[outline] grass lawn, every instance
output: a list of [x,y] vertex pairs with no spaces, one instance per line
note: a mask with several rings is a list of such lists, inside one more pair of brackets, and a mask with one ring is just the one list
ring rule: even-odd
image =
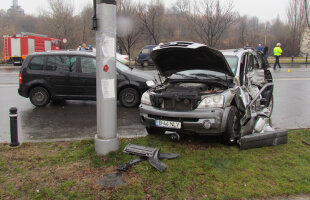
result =
[[[299,194],[310,194],[310,147],[301,141],[310,142],[310,130],[296,130],[289,132],[289,143],[285,145],[240,151],[237,146],[223,146],[215,139],[199,137],[187,137],[178,143],[170,141],[167,136],[150,136],[143,138],[121,140],[121,147],[119,151],[111,153],[107,156],[100,156],[95,154],[93,140],[51,143],[25,143],[17,148],[11,148],[6,144],[0,144],[0,199],[233,199],[265,197]],[[126,185],[110,189],[98,184],[99,178],[116,170],[117,165],[121,164],[135,157],[122,153],[122,149],[129,143],[131,143],[161,148],[162,152],[170,152],[182,154],[179,158],[172,160],[162,160],[167,166],[167,170],[162,173],[156,170],[147,162],[141,162],[131,167],[128,171],[123,173],[123,179]]]

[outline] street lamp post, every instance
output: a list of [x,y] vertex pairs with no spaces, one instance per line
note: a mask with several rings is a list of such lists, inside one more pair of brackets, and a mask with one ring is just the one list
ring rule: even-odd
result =
[[117,91],[116,86],[117,82],[116,65],[116,0],[96,0],[96,69],[96,79],[97,119],[97,133],[95,137],[95,151],[99,154],[105,155],[112,151],[116,151],[119,147],[119,140],[116,133],[117,127]]

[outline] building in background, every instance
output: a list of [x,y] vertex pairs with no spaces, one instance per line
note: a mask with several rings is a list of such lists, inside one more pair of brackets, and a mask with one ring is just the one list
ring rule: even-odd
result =
[[24,9],[21,8],[18,4],[18,0],[13,0],[13,4],[7,11],[8,14],[13,15],[24,15]]

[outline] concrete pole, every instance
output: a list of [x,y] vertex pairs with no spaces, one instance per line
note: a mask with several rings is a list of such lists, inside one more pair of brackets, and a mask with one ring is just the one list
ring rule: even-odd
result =
[[105,155],[112,151],[118,150],[119,146],[119,140],[116,133],[117,127],[117,90],[116,86],[117,82],[116,65],[116,0],[97,0],[97,20],[96,43],[96,62],[97,68],[96,74],[97,94],[96,92],[97,100],[97,133],[95,137],[95,151],[99,154]]

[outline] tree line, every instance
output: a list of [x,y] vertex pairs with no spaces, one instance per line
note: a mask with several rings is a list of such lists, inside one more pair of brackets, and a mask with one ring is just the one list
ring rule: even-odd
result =
[[[142,1],[130,0],[117,0],[118,26],[118,31],[117,40],[118,46],[122,47],[124,53],[128,54],[132,59],[136,56],[141,48],[146,45],[163,43],[171,41],[191,41],[203,43],[218,49],[238,48],[246,46],[256,47],[260,44],[269,46],[270,54],[272,49],[279,41],[282,45],[285,56],[298,56],[300,53],[300,43],[302,34],[305,27],[309,27],[309,5],[307,0],[291,0],[287,6],[287,18],[282,20],[279,16],[270,22],[262,22],[256,17],[242,16],[235,11],[233,1],[207,0],[200,0],[196,1],[186,0],[175,0],[173,4],[169,7],[165,7],[162,0],[146,0]],[[95,31],[92,30],[92,23],[93,9],[91,4],[86,6],[77,15],[74,5],[68,1],[58,0],[48,0],[49,8],[40,12],[37,16],[30,15],[20,16],[14,16],[7,14],[5,10],[0,10],[0,35],[15,34],[22,32],[30,32],[42,34],[61,39],[66,37],[68,41],[65,47],[74,49],[83,43],[95,45]],[[3,56],[2,49],[2,39],[1,42],[1,57]]]

